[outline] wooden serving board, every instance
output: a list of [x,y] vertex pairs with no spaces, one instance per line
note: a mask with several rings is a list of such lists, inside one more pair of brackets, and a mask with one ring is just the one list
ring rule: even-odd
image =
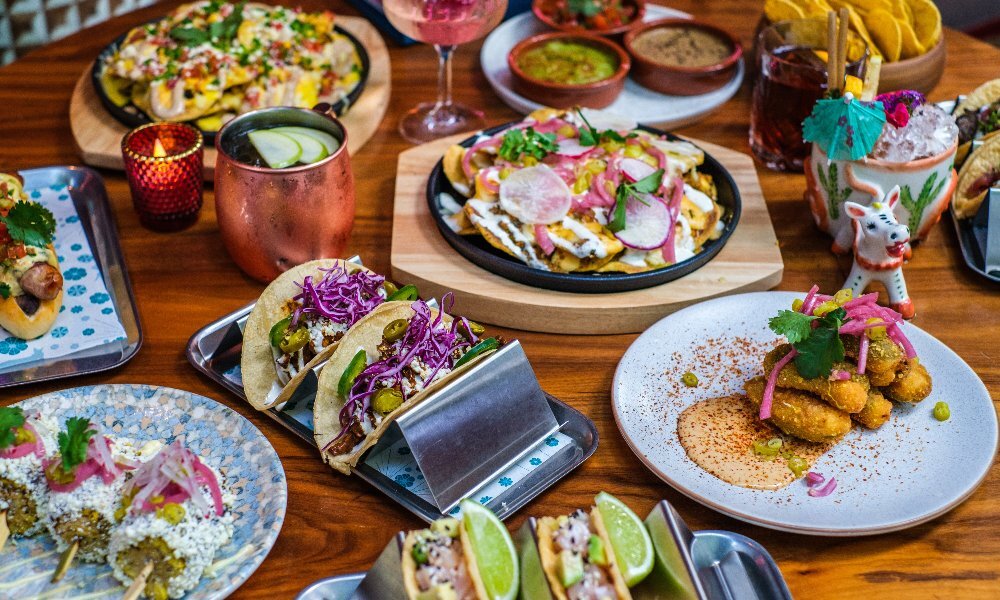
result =
[[426,185],[430,171],[450,145],[468,136],[459,135],[412,148],[399,155],[395,194],[391,256],[392,277],[397,281],[416,284],[424,296],[439,297],[447,291],[456,292],[455,312],[477,321],[524,330],[570,334],[612,334],[640,332],[664,316],[688,305],[722,295],[771,289],[782,280],[783,262],[752,159],[747,155],[697,140],[690,140],[714,156],[730,172],[742,196],[742,218],[727,243],[717,256],[699,270],[671,282],[642,290],[604,294],[566,293],[531,287],[511,281],[478,267],[457,253],[440,234],[427,206]]
[[[366,20],[360,17],[338,16],[337,23],[356,37],[367,50],[370,60],[370,71],[366,86],[356,104],[340,119],[348,131],[348,150],[353,154],[365,144],[376,131],[387,110],[391,83],[389,54],[384,41],[376,29]],[[91,82],[91,67],[87,67],[75,86],[70,102],[70,120],[73,136],[83,161],[89,165],[120,170],[124,169],[121,151],[121,140],[130,129],[116,120],[106,111]],[[216,158],[216,149],[206,144],[204,158],[204,176],[206,180],[213,180]]]

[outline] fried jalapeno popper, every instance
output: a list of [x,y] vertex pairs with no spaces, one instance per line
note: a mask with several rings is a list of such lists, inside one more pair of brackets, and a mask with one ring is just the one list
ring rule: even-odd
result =
[[76,553],[81,559],[92,562],[101,562],[106,558],[111,529],[118,520],[115,515],[125,484],[125,472],[135,468],[143,456],[147,458],[160,444],[151,442],[140,450],[131,440],[102,435],[88,419],[75,417],[67,419],[64,430],[58,433],[58,453],[45,462],[45,474],[49,490],[49,502],[45,517],[45,523],[59,550],[65,552],[76,546]]
[[[10,534],[16,537],[33,535],[43,527],[41,516],[47,505],[47,487],[45,483],[43,461],[56,450],[55,433],[57,427],[54,421],[42,417],[37,411],[25,412],[19,407],[0,407],[0,520],[6,519],[6,527]],[[0,539],[0,548],[4,544]]]
[[211,565],[217,551],[231,540],[233,533],[232,495],[222,486],[219,474],[188,449],[176,442],[165,447],[150,460],[136,469],[126,484],[116,516],[121,522],[111,531],[108,556],[115,577],[128,586],[137,578],[147,565],[153,565],[145,579],[144,592],[147,598],[158,600],[181,597],[197,585],[205,569]]
[[876,305],[877,294],[867,294],[853,299],[850,290],[842,290],[834,296],[818,294],[815,285],[804,300],[793,303],[793,310],[783,310],[769,321],[770,328],[790,342],[774,349],[764,359],[765,377],[746,383],[748,398],[760,411],[760,418],[769,420],[785,433],[811,441],[826,441],[841,436],[850,429],[852,419],[867,428],[876,429],[888,420],[892,406],[890,400],[919,402],[931,393],[931,376],[918,361],[915,350],[901,330],[902,316],[891,309]]

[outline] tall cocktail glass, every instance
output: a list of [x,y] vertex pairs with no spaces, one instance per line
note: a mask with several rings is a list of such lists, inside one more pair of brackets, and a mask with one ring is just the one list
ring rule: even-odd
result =
[[423,103],[408,112],[400,121],[399,130],[402,136],[411,142],[420,143],[462,132],[482,128],[484,124],[482,111],[452,101],[452,74],[451,59],[457,45],[478,39],[494,28],[503,17],[508,0],[382,0],[387,19],[405,35],[434,46],[439,58],[437,102]]
[[[755,46],[755,57],[759,71],[754,82],[749,140],[752,152],[764,165],[773,170],[802,172],[804,160],[809,152],[809,144],[802,140],[802,122],[810,113],[815,103],[827,91],[827,66],[826,62],[827,24],[825,20],[806,19],[779,22],[765,28],[759,33]],[[852,32],[848,36],[846,73],[861,78],[868,50],[862,40]]]

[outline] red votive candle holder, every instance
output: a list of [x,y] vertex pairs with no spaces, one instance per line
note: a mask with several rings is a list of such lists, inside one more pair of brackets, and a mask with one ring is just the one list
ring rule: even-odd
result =
[[156,231],[174,231],[186,228],[196,222],[202,204],[203,184],[203,135],[197,128],[183,123],[160,122],[143,125],[127,133],[122,140],[122,155],[134,205],[143,226]]

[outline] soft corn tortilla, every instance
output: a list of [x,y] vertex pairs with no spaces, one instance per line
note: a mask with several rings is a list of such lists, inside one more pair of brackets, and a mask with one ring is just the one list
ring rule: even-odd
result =
[[[962,115],[967,111],[977,111],[981,108],[1000,100],[1000,79],[995,79],[984,83],[974,90],[959,103],[953,112],[954,117]],[[970,152],[972,145],[972,140],[960,145],[957,150],[955,160],[955,165],[963,165]],[[981,138],[984,140],[1000,136],[1000,130],[986,134]]]
[[[381,342],[385,326],[397,319],[410,320],[415,314],[409,301],[385,302],[360,320],[345,334],[320,374],[314,408],[314,438],[318,448],[322,449],[340,433],[339,414],[347,399],[340,397],[338,389],[340,378],[357,352],[362,349],[366,351],[370,364],[379,358],[378,346]],[[396,417],[424,399],[433,391],[443,386],[455,376],[489,353],[485,353],[460,368],[436,380],[423,390],[406,400],[396,409],[385,416],[377,428],[368,434],[366,438],[348,454],[336,455],[321,450],[323,460],[336,470],[348,475],[366,450],[375,444]],[[450,325],[452,321],[451,315],[445,315],[443,323]],[[431,309],[432,318],[436,317],[438,310]]]
[[995,136],[986,140],[965,162],[959,172],[953,200],[953,204],[956,215],[961,219],[970,218],[976,214],[989,191],[988,187],[977,194],[969,190],[979,178],[991,172],[1000,172],[1000,136]]
[[280,386],[269,339],[270,331],[273,325],[290,314],[287,307],[290,300],[302,290],[298,285],[307,275],[319,280],[325,274],[322,270],[341,266],[350,272],[367,271],[363,266],[337,259],[320,259],[304,263],[286,271],[265,288],[249,316],[245,327],[241,361],[244,390],[248,400],[258,410],[265,410],[287,400],[302,382],[307,372],[317,364],[331,356],[337,347],[336,342],[318,354],[284,386],[273,402],[268,402],[268,396],[275,384]]
[[[411,554],[419,531],[410,531],[405,539],[401,557],[404,586],[409,600],[417,600],[420,592],[416,579],[417,565]],[[460,542],[463,552],[463,559],[475,589],[478,600],[490,600],[480,575],[470,540],[463,524],[460,524]]]
[[[558,574],[558,557],[552,537],[558,526],[557,519],[552,517],[538,518],[536,534],[540,559],[551,591],[556,600],[569,600]],[[631,595],[618,566],[611,542],[598,509],[594,507],[590,514],[591,524],[595,534],[603,541],[606,556],[609,563],[608,569],[611,574],[619,600],[631,600]]]

